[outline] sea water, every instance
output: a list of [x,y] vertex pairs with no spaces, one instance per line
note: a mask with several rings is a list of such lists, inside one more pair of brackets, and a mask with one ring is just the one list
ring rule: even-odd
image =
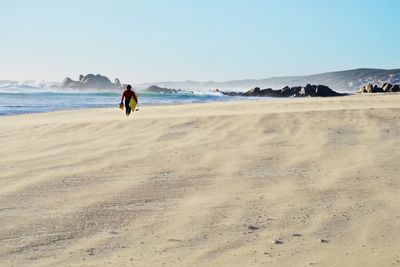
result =
[[[69,90],[54,88],[45,83],[3,83],[0,84],[0,115],[8,115],[32,113],[56,111],[61,110],[83,109],[92,108],[116,108],[120,102],[122,90]],[[151,93],[139,90],[137,92],[139,99],[139,106],[162,104],[173,104],[196,103],[233,100],[238,98],[225,96],[217,92],[179,92],[175,94],[157,93]]]

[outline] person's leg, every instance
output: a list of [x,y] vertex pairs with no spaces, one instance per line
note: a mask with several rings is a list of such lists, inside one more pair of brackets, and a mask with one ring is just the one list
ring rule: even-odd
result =
[[126,115],[129,116],[131,112],[131,108],[129,104],[130,103],[130,99],[126,99],[128,100],[125,100],[125,103]]

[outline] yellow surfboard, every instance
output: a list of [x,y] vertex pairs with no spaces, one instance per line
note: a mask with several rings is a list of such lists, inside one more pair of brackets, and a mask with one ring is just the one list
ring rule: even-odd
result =
[[133,113],[135,111],[137,103],[134,98],[135,97],[131,97],[129,105]]

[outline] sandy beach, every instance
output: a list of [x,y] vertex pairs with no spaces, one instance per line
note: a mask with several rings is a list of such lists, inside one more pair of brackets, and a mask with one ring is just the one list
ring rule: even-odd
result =
[[338,98],[310,98],[141,107],[140,111],[128,118],[118,109],[98,109],[0,117],[0,266],[400,266],[400,95],[358,95]]

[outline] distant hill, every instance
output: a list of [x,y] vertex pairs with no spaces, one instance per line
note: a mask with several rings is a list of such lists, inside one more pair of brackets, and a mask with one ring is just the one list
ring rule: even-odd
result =
[[258,80],[253,79],[241,80],[236,80],[221,82],[208,81],[206,82],[186,81],[176,82],[161,82],[141,84],[137,85],[138,88],[145,88],[151,85],[155,85],[163,87],[173,88],[187,90],[212,90],[217,89],[244,91],[256,87],[278,89],[287,86],[303,86],[307,84],[320,84],[328,86],[333,89],[340,92],[355,92],[363,85],[367,83],[379,84],[388,83],[396,84],[400,83],[400,69],[385,70],[383,69],[372,69],[362,68],[353,70],[339,71],[303,76],[274,77]]

